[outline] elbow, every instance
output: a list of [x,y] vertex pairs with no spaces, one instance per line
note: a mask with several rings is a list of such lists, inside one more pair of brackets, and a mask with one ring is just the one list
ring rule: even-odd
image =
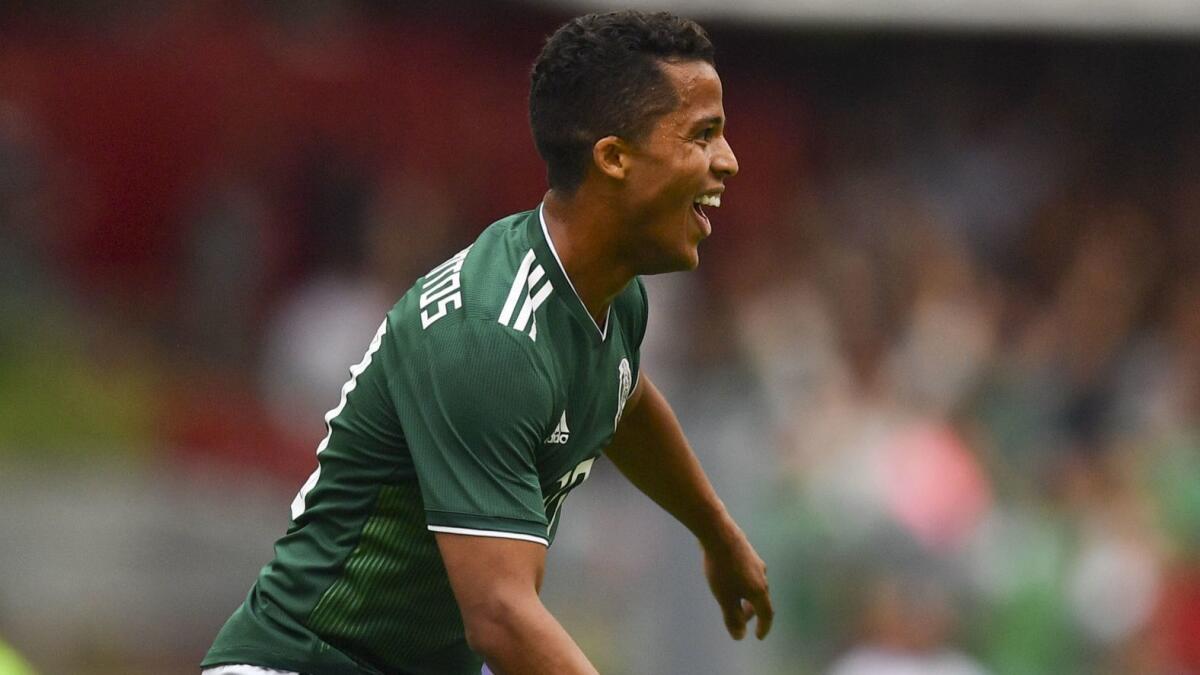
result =
[[494,657],[499,646],[504,643],[504,626],[493,622],[476,619],[468,620],[464,618],[466,637],[467,642],[471,650],[485,658]]
[[498,652],[517,643],[516,635],[520,624],[521,611],[518,603],[502,598],[492,598],[462,609],[466,637],[469,647],[478,654],[486,658],[498,656]]

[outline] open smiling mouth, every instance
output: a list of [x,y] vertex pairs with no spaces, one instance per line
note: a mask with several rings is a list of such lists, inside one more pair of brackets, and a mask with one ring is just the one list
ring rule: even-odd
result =
[[702,206],[710,206],[715,208],[719,208],[721,204],[721,194],[705,194],[695,198],[693,202],[693,208],[703,215]]
[[707,216],[704,211],[703,206],[709,206],[715,208],[719,208],[721,204],[721,194],[705,194],[695,198],[692,204],[693,210],[704,227],[704,235],[707,236],[711,233],[711,224]]

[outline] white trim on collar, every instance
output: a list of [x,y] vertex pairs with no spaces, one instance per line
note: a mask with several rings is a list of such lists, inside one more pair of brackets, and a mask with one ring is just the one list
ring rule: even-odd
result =
[[544,202],[539,205],[538,210],[539,218],[544,237],[550,250],[569,285],[574,294],[587,315],[601,336],[602,341],[606,339],[607,328],[611,323],[611,315],[612,307],[610,303],[606,313],[605,324],[603,328],[596,324],[595,319],[591,316],[573,284],[562,263],[561,259],[549,234],[548,229],[544,215]]

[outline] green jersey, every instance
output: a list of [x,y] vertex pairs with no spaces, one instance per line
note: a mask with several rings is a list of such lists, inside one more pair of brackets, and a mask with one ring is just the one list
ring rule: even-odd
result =
[[339,405],[326,415],[327,434],[317,449],[318,467],[293,501],[291,524],[245,600],[222,629],[201,665],[241,663],[314,674],[478,674],[483,661],[468,648],[462,621],[433,532],[527,540],[549,546],[554,538],[564,497],[587,478],[593,462],[611,439],[638,376],[638,350],[646,327],[647,300],[640,278],[629,284],[612,303],[602,328],[588,313],[563,270],[539,209],[505,218],[486,229],[475,243],[421,278],[390,311],[342,390]]

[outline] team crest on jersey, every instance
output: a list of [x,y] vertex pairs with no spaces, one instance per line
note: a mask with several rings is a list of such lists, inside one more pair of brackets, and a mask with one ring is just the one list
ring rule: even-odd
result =
[[570,431],[567,425],[566,412],[565,409],[555,429],[543,443],[553,445],[563,445],[569,442]]
[[617,407],[614,422],[614,429],[618,426],[626,403],[631,393],[632,387],[632,380],[631,367],[627,358],[623,358],[618,366],[619,388]]

